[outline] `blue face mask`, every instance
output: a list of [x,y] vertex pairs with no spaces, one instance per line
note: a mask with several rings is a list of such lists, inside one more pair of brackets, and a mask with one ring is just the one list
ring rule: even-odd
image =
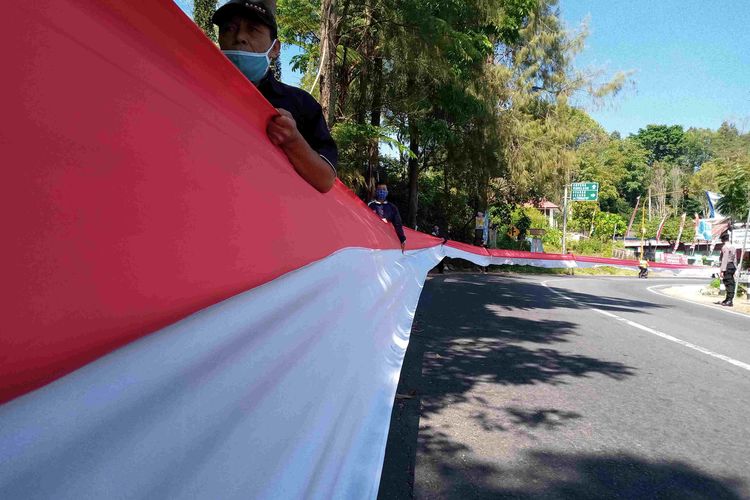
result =
[[376,200],[381,201],[381,202],[386,200],[388,193],[387,189],[376,189],[376,194],[375,192]]
[[275,40],[266,52],[257,53],[235,50],[222,50],[223,54],[254,84],[258,84],[266,74],[270,65],[269,53],[273,48],[275,44]]

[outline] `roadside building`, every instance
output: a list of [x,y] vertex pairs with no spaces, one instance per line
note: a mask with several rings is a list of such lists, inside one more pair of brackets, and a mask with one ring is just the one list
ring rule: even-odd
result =
[[547,218],[550,229],[557,227],[557,223],[555,217],[556,214],[561,213],[561,210],[559,206],[544,199],[537,202],[533,202],[531,201],[524,204],[524,207],[530,207],[535,208],[544,214],[545,218]]

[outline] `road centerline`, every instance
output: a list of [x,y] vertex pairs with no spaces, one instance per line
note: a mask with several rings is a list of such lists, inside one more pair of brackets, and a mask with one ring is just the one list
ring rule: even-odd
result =
[[[743,362],[692,343],[678,338],[671,335],[649,327],[604,310],[593,307],[583,306],[589,309],[608,317],[615,319],[632,327],[686,347],[712,357],[723,361],[748,371],[750,371],[750,364]],[[566,300],[576,302],[575,300],[561,292],[549,286],[548,283],[555,281],[564,281],[562,280],[548,280],[542,282],[542,285]]]

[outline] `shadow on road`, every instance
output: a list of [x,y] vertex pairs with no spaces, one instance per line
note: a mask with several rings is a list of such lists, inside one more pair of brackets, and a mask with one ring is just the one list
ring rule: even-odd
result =
[[[492,290],[475,297],[466,293],[479,286],[468,279],[451,276],[449,280],[433,280],[426,286],[417,311],[409,349],[402,373],[402,389],[413,390],[418,386],[422,401],[422,414],[439,411],[446,405],[464,401],[468,392],[479,382],[504,385],[563,384],[571,377],[584,377],[597,374],[620,380],[634,373],[632,368],[621,363],[563,351],[567,338],[576,334],[576,323],[548,318],[549,313],[537,318],[524,307],[533,303],[538,310],[554,308],[557,297],[538,284],[520,282],[489,276],[481,276],[480,286],[490,285]],[[412,363],[420,368],[410,376]],[[559,305],[569,307],[569,301],[562,300]],[[621,299],[620,308],[630,304]]]
[[[574,301],[566,300],[553,291],[541,286],[537,283],[529,283],[520,281],[512,287],[501,286],[496,295],[493,306],[499,310],[519,310],[545,309],[561,307],[565,308],[582,309],[593,307],[613,312],[625,312],[640,313],[650,309],[658,309],[668,307],[663,305],[645,301],[619,297],[593,295],[572,291],[558,285],[561,281],[575,280],[575,278],[557,278],[551,279],[550,288],[564,294]],[[491,286],[499,284],[507,284],[507,277],[492,275],[451,274],[441,278],[434,278],[452,287],[461,293],[471,296],[479,295],[477,287]]]
[[[578,302],[573,304],[537,284],[493,276],[450,275],[431,279],[425,287],[419,305],[399,384],[399,393],[415,395],[410,399],[397,399],[394,406],[380,489],[380,499],[410,498],[413,490],[415,466],[419,443],[421,453],[450,456],[465,450],[464,444],[451,442],[444,434],[427,426],[420,428],[420,417],[438,412],[447,406],[465,401],[470,397],[482,404],[480,396],[469,394],[476,384],[524,385],[533,384],[565,384],[573,377],[604,376],[619,380],[635,374],[634,369],[621,363],[563,351],[566,339],[575,334],[576,323],[551,319],[549,311],[534,320],[533,311],[590,304],[612,310],[634,310],[659,306],[638,301],[565,292]],[[544,465],[556,460],[571,470],[590,470],[591,477],[578,473],[575,481],[567,479],[561,483],[539,482],[535,488],[558,488],[550,494],[570,498],[588,495],[625,473],[632,459],[607,458],[579,457],[568,458],[539,456],[534,459]],[[493,408],[483,404],[483,409],[470,417],[485,429],[500,432],[536,428],[554,429],[582,416],[553,408],[524,409],[515,407]],[[468,490],[472,484],[484,484],[471,479],[453,478],[446,462],[446,470],[440,472],[451,489],[448,497],[437,490],[434,496],[443,498],[460,496],[465,488],[470,497],[507,495],[526,498],[537,494],[522,491],[504,491],[501,483],[483,491]],[[687,485],[690,473],[687,468],[673,464],[643,464],[651,467],[650,474],[676,467],[675,474],[682,471]],[[502,480],[508,472],[487,470],[486,476],[495,475]],[[667,472],[658,472],[656,481],[666,481]],[[608,471],[608,463],[623,471]],[[477,475],[487,466],[477,465]],[[490,286],[490,291],[477,289]],[[591,480],[592,490],[585,484]]]
[[523,462],[523,467],[503,468],[494,464],[472,463],[462,463],[460,470],[447,463],[434,464],[437,481],[420,484],[420,498],[500,499],[539,499],[543,498],[566,499],[604,499],[608,498],[629,499],[744,499],[744,485],[741,480],[713,476],[682,462],[674,461],[651,461],[627,454],[610,455],[580,454],[565,454],[542,451],[529,453]]

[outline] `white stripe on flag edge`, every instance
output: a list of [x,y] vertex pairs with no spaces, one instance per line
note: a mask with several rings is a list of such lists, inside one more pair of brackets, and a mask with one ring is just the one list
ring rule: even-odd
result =
[[[156,333],[129,344],[44,387],[0,407],[0,492],[5,497],[90,498],[100,496],[151,496],[292,497],[304,495],[318,498],[376,497],[391,408],[415,309],[427,271],[444,256],[466,259],[482,266],[498,263],[547,267],[575,266],[576,262],[541,259],[511,259],[477,255],[448,246],[406,251],[347,248],[192,315]],[[343,369],[338,382],[319,377],[336,367]],[[372,345],[351,345],[352,338]]]
[[393,400],[417,302],[427,271],[442,258],[440,246],[401,254],[400,250],[346,249],[199,312],[156,333],[125,346],[40,389],[0,406],[0,497],[89,498],[101,497],[328,498],[372,498],[376,497]]

